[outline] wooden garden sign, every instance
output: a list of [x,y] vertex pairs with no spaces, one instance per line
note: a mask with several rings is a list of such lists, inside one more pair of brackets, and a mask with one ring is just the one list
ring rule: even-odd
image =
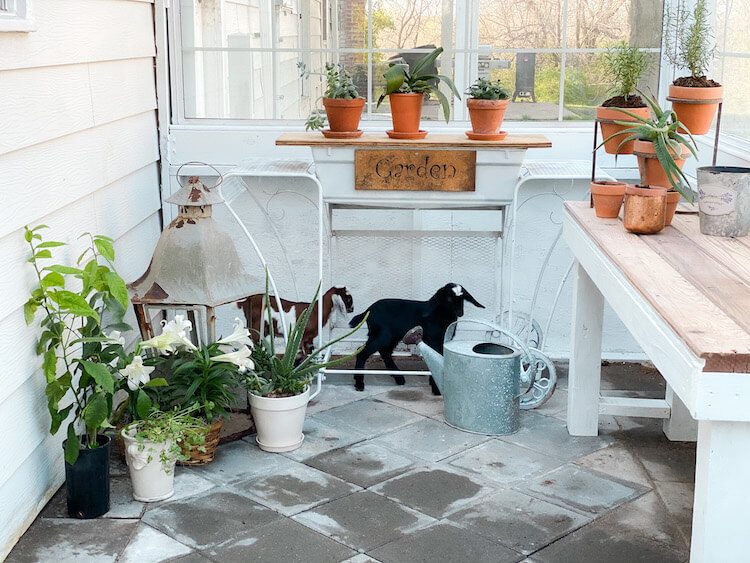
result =
[[459,150],[384,150],[363,149],[355,151],[355,190],[445,191],[454,192],[470,192],[475,190],[476,152]]

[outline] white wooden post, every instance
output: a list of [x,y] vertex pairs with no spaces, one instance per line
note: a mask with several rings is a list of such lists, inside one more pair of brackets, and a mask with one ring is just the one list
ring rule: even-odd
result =
[[748,502],[750,492],[750,422],[701,421],[699,423],[694,507],[690,562],[697,563],[746,561],[750,550],[750,535],[748,531]]
[[665,399],[670,406],[670,417],[663,422],[663,430],[667,438],[672,441],[681,441],[692,442],[696,441],[698,433],[698,422],[691,415],[689,411],[682,401],[669,385],[667,384]]
[[602,295],[580,263],[576,262],[576,272],[571,337],[571,352],[569,377],[567,426],[570,434],[577,436],[594,436],[598,435],[599,399],[601,363],[602,322],[604,301]]

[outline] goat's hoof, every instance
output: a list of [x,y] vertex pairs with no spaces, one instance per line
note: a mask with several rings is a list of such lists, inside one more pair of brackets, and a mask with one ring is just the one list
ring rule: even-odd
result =
[[363,382],[355,382],[354,386],[356,391],[362,392],[365,390],[365,386]]
[[395,376],[393,377],[396,384],[400,386],[405,385],[405,378],[402,376]]

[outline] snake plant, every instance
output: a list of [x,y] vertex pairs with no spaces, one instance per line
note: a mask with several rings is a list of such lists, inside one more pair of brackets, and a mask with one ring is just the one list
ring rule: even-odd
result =
[[675,155],[682,155],[682,144],[697,158],[697,146],[694,139],[686,127],[678,119],[674,111],[662,109],[654,98],[648,96],[638,90],[652,111],[653,117],[645,118],[622,108],[615,108],[630,117],[635,121],[614,121],[626,128],[604,139],[597,149],[612,138],[624,136],[619,146],[634,140],[649,141],[654,144],[655,152],[658,160],[665,172],[671,187],[678,192],[690,202],[694,200],[694,194],[688,183],[686,175],[675,162]]

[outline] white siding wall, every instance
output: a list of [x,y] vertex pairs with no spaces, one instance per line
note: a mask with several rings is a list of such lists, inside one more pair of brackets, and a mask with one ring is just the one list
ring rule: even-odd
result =
[[72,243],[66,259],[74,261],[79,245],[75,237],[85,230],[115,237],[119,272],[129,282],[144,271],[160,231],[158,211],[160,207],[157,134],[155,111],[153,9],[151,0],[33,0],[37,31],[30,33],[0,33],[0,201],[4,215],[0,227],[0,359],[3,369],[0,393],[0,447],[0,561],[63,481],[62,436],[50,437],[40,362],[35,353],[37,330],[24,324],[22,306],[34,281],[26,260],[28,253],[22,234],[23,225],[49,224],[48,236]]

